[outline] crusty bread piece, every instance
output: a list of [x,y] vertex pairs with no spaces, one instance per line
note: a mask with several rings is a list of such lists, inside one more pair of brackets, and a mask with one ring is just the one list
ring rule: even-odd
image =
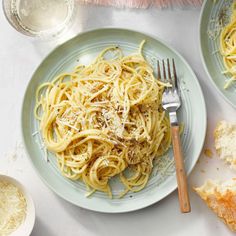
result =
[[208,206],[211,209],[217,214],[232,231],[236,231],[236,178],[226,181],[215,181],[209,180],[205,182],[203,186],[194,189],[205,202]]
[[224,121],[220,121],[216,127],[215,132],[214,130],[215,145],[216,151],[220,158],[230,164],[231,168],[236,169],[236,123],[231,123]]

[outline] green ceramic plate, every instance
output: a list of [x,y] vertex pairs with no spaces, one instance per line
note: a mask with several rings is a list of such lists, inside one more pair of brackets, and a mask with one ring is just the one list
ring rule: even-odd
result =
[[203,5],[200,20],[200,46],[202,58],[203,63],[208,74],[217,89],[224,97],[230,104],[236,108],[236,82],[231,87],[226,90],[224,88],[225,82],[231,77],[228,75],[223,75],[221,72],[225,70],[223,63],[222,58],[219,52],[219,42],[220,28],[218,27],[219,19],[223,16],[224,20],[223,21],[225,25],[229,18],[231,13],[230,11],[232,0],[216,1],[210,0],[206,0]]
[[175,175],[172,150],[163,157],[161,162],[156,163],[151,177],[146,187],[141,191],[137,193],[129,193],[124,197],[119,200],[118,195],[124,190],[117,177],[111,180],[111,184],[114,196],[114,199],[109,199],[107,195],[98,191],[89,198],[85,197],[86,189],[83,183],[79,181],[72,181],[65,178],[60,174],[57,168],[57,164],[54,156],[49,154],[49,163],[45,162],[44,157],[44,151],[41,147],[41,139],[40,135],[32,135],[38,128],[38,123],[35,119],[33,114],[35,93],[36,89],[41,83],[52,80],[59,73],[72,70],[78,62],[86,64],[96,57],[101,50],[110,45],[119,45],[126,54],[136,51],[138,46],[143,39],[145,39],[144,54],[147,59],[155,67],[157,58],[160,59],[169,57],[175,59],[181,86],[183,105],[179,112],[179,120],[185,124],[185,128],[182,137],[183,148],[185,156],[185,161],[187,173],[192,170],[199,156],[204,142],[206,129],[206,113],[205,104],[202,92],[197,79],[190,67],[182,57],[175,51],[156,38],[145,34],[129,30],[121,29],[110,29],[108,28],[95,30],[83,33],[70,40],[57,48],[48,55],[43,61],[34,74],[29,84],[25,94],[22,111],[22,129],[25,146],[33,165],[45,183],[55,192],[63,198],[72,203],[81,207],[96,211],[113,213],[133,211],[150,205],[157,202],[175,190],[177,186]]

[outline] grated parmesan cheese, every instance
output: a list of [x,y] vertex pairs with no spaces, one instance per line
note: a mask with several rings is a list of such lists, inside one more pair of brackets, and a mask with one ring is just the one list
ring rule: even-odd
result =
[[22,224],[25,219],[26,215],[26,202],[25,198],[19,189],[14,185],[6,181],[0,181],[0,234],[1,236],[5,236],[9,235],[13,232]]

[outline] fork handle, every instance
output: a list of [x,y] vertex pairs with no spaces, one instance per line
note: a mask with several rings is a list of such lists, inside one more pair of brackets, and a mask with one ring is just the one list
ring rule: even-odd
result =
[[179,126],[171,126],[172,141],[174,156],[175,161],[176,173],[178,188],[178,193],[179,199],[180,209],[182,213],[187,213],[191,211],[191,209],[188,192],[187,187],[187,183],[185,169],[184,165],[183,156],[181,145],[179,130]]

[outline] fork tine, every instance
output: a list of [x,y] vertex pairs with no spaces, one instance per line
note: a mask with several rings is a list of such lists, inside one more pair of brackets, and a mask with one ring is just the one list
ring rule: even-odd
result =
[[166,73],[164,60],[162,60],[163,72],[164,81],[166,82]]
[[161,78],[160,65],[159,60],[157,60],[157,79],[160,80],[161,80]]
[[174,79],[175,87],[178,91],[178,84],[176,71],[174,59],[172,59],[172,63],[173,69]]
[[168,78],[169,82],[173,85],[171,86],[174,86],[171,76],[170,66],[169,59],[167,59],[167,63],[168,73]]

